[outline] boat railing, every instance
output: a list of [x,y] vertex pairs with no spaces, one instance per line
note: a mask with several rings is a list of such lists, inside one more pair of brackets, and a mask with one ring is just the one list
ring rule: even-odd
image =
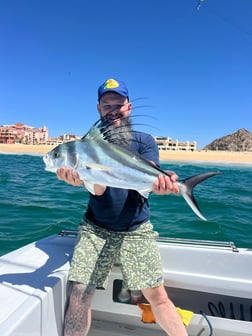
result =
[[[229,249],[233,252],[239,252],[239,250],[233,242],[218,241],[206,240],[187,239],[179,238],[159,237],[157,242],[166,243],[188,245],[192,245],[202,247],[200,246],[205,246],[215,248],[224,248]],[[78,232],[78,230],[70,229],[64,229],[58,234],[61,236],[76,236]]]
[[60,231],[59,234],[61,236],[77,236],[78,230],[70,229],[64,229]]
[[172,243],[177,244],[192,245],[201,246],[224,248],[231,249],[232,252],[239,252],[239,250],[233,242],[218,241],[206,240],[187,239],[179,238],[159,237],[158,240],[159,242]]

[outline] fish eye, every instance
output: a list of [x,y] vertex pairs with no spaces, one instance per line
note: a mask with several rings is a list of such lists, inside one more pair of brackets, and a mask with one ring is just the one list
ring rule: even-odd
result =
[[54,159],[56,159],[60,157],[60,153],[56,151],[54,153]]

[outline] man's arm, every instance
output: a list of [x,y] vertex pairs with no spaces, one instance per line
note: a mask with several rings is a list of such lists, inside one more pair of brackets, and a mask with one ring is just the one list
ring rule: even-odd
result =
[[[139,152],[143,157],[149,161],[155,167],[159,166],[159,152],[157,144],[153,137],[149,135],[142,133],[138,133],[135,135],[140,136],[139,143],[141,144]],[[179,188],[176,182],[178,178],[177,174],[172,171],[167,171],[171,177],[160,174],[154,182],[153,184],[152,191],[157,194],[167,194],[171,193],[178,194],[179,192]]]

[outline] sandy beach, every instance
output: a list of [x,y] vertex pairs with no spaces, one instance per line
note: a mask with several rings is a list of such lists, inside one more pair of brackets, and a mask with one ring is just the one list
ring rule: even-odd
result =
[[160,160],[162,161],[166,160],[171,161],[171,160],[176,161],[197,161],[220,162],[224,162],[245,163],[252,163],[252,152],[240,152],[218,151],[198,151],[192,152],[164,151],[160,151]]
[[[247,163],[252,163],[252,152],[238,152],[216,151],[198,151],[192,152],[170,151],[160,151],[160,161],[195,161],[224,162]],[[10,144],[12,145],[4,144],[0,144],[0,153],[11,153],[34,154],[44,154],[48,152],[54,148],[54,146],[42,145],[32,145]]]
[[54,146],[44,145],[33,145],[15,144],[0,144],[0,153],[9,153],[28,154],[44,154],[48,152],[54,148]]

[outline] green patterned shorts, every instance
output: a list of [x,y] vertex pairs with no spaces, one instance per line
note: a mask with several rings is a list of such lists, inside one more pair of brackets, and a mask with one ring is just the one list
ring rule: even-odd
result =
[[158,236],[157,232],[153,231],[153,226],[149,221],[144,223],[137,230],[126,232],[117,232],[107,230],[95,225],[89,221],[86,220],[81,223],[69,273],[69,280],[82,283],[86,285],[90,284],[94,285],[98,288],[106,288],[112,267],[115,262],[119,260],[125,285],[132,290],[140,290],[146,288],[157,287],[163,283],[163,275],[160,255],[156,240]]

